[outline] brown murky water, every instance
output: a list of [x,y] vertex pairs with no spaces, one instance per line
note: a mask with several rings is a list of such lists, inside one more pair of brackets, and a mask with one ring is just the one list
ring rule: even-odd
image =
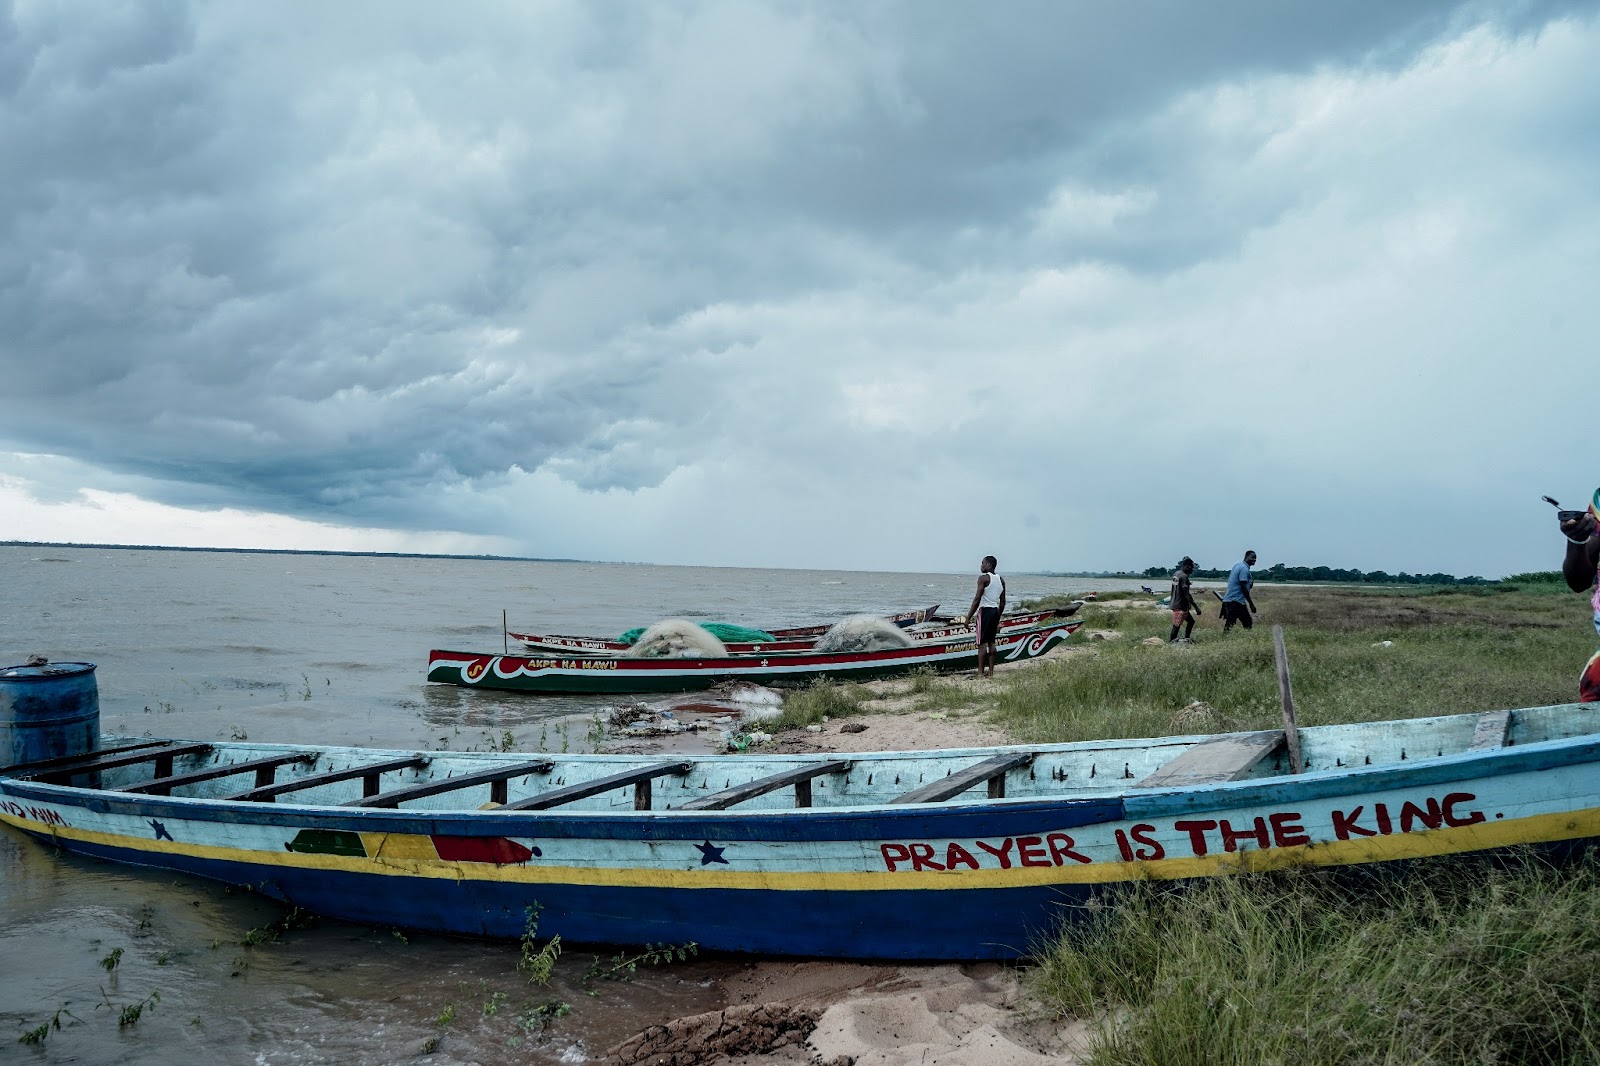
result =
[[[943,602],[964,609],[971,589],[967,575],[876,574],[454,560],[0,547],[0,664],[19,663],[32,653],[97,663],[103,729],[117,734],[414,748],[484,749],[512,733],[517,750],[594,750],[594,718],[609,713],[610,699],[496,695],[425,683],[422,676],[430,647],[491,650],[502,646],[501,609],[516,629],[611,633],[674,615],[770,626]],[[203,1064],[584,1062],[641,1027],[721,1005],[719,981],[741,961],[703,958],[639,972],[629,981],[585,981],[596,955],[605,964],[616,952],[568,946],[548,986],[532,986],[518,970],[519,944],[446,938],[324,921],[286,928],[283,906],[211,882],[73,858],[6,829],[0,831],[0,1062]],[[1086,584],[1072,579],[1012,578],[1013,598],[1072,590]],[[54,1018],[62,1024],[35,1045],[17,1039]]]

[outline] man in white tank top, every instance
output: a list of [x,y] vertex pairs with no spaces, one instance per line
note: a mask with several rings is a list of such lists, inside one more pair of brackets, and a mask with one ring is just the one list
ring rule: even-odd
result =
[[966,616],[966,624],[972,624],[974,615],[979,616],[975,635],[978,648],[978,677],[988,676],[992,677],[996,659],[995,644],[1000,618],[1006,603],[1005,580],[996,573],[997,561],[994,556],[985,556],[981,561],[975,596]]

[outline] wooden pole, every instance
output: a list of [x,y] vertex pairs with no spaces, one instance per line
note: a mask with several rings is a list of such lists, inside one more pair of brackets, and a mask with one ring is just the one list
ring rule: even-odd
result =
[[504,653],[509,655],[509,641],[507,615],[506,609],[502,609],[502,625]]
[[1291,772],[1297,775],[1303,771],[1303,764],[1297,726],[1295,705],[1293,699],[1282,625],[1274,625],[1272,629],[1277,677],[1281,700],[1285,735],[1290,760]]

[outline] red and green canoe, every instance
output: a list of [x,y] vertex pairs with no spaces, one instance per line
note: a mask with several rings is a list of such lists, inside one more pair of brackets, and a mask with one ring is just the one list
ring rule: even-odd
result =
[[[427,680],[473,688],[552,694],[614,694],[692,691],[735,680],[773,686],[796,686],[819,680],[867,680],[927,669],[948,673],[976,667],[978,646],[969,639],[953,642],[920,642],[909,648],[849,653],[785,653],[693,659],[578,656],[569,658],[517,656],[443,650],[430,651]],[[997,660],[1004,664],[1039,657],[1080,629],[1082,621],[1071,619],[1040,626],[1002,631],[995,645]]]
[[[632,645],[616,639],[604,637],[522,633],[507,630],[507,637],[521,643],[531,651],[571,655],[625,655]],[[828,624],[768,630],[777,639],[765,642],[744,642],[726,641],[725,646],[731,655],[790,653],[810,651],[818,638],[829,629]],[[942,625],[920,622],[903,627],[915,641],[948,642],[971,639],[973,626],[957,622]],[[1074,614],[1079,606],[1073,606],[1006,615],[1001,618],[1001,631],[1017,628],[1029,628]],[[902,616],[890,616],[891,622]]]

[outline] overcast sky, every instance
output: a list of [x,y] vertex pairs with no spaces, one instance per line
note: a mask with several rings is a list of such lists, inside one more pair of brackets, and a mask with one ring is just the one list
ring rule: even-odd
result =
[[0,0],[0,540],[465,552],[669,563],[960,571],[993,552],[1006,570],[1140,568],[1188,555],[1225,566],[1250,546],[1270,562],[1488,574],[1558,567],[1561,545],[1543,492],[1576,506],[1600,484],[1600,4],[1551,2],[794,2],[220,3]]

